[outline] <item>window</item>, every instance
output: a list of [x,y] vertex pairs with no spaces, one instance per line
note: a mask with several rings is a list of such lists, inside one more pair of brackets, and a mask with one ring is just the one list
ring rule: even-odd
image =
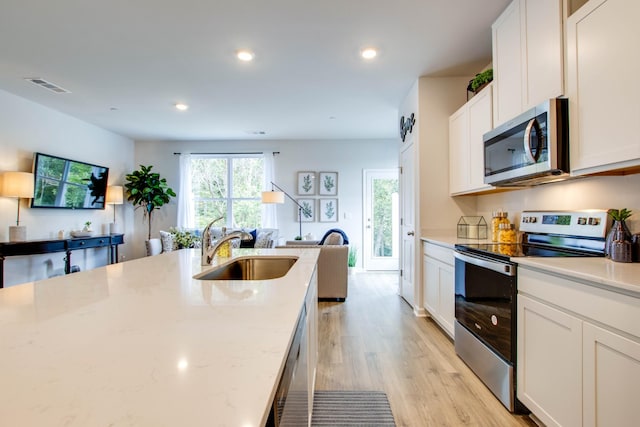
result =
[[196,227],[202,229],[212,220],[221,217],[225,219],[215,224],[220,226],[225,225],[230,228],[257,227],[261,226],[261,192],[263,187],[264,167],[264,159],[259,155],[211,155],[207,156],[194,156],[191,160],[191,181],[194,198],[195,223]]

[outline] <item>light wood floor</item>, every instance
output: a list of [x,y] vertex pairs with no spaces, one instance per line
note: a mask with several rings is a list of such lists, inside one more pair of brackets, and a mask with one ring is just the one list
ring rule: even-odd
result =
[[431,319],[414,317],[411,307],[397,294],[398,273],[357,273],[349,278],[349,295],[345,303],[319,302],[319,357],[316,390],[381,390],[387,393],[397,426],[535,426],[529,417],[511,415],[455,353],[453,343]]

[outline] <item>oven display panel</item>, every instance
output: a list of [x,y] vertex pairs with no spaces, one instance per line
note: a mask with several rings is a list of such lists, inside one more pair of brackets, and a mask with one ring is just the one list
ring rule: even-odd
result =
[[553,225],[570,225],[571,223],[571,215],[543,215],[542,219],[542,223],[544,224]]

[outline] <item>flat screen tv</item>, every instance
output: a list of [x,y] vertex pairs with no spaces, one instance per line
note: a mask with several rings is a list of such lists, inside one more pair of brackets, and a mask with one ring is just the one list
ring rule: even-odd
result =
[[34,196],[31,203],[31,207],[36,208],[91,209],[104,209],[108,177],[108,168],[100,166],[41,153],[34,153],[34,170],[35,187]]

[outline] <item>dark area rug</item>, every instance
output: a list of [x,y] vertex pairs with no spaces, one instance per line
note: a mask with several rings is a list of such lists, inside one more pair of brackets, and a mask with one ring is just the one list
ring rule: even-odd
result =
[[330,426],[334,427],[351,426],[357,426],[396,427],[386,393],[379,391],[316,391],[314,396],[314,404],[312,422],[312,426]]

